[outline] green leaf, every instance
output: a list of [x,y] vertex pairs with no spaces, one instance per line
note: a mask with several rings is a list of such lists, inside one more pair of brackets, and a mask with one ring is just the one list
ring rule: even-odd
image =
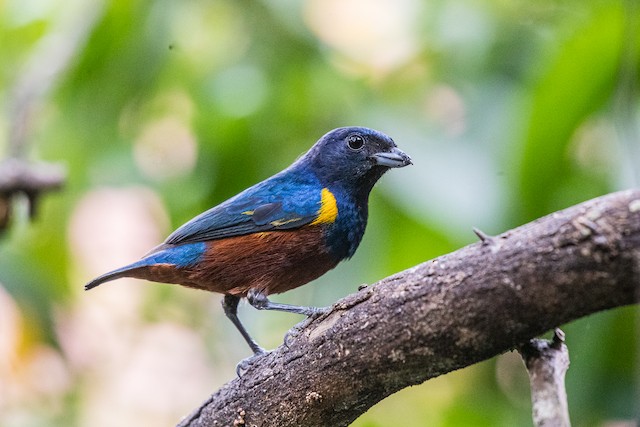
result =
[[[571,162],[568,156],[568,146],[575,129],[592,113],[608,100],[615,88],[623,45],[625,18],[622,8],[616,2],[593,11],[583,25],[561,43],[546,70],[533,87],[530,113],[525,120],[525,140],[521,159],[522,163],[519,184],[519,195],[521,199],[521,220],[532,219],[564,206],[558,206],[554,195],[571,176]],[[575,201],[589,197],[589,186],[575,188]],[[563,204],[574,202],[564,199]]]

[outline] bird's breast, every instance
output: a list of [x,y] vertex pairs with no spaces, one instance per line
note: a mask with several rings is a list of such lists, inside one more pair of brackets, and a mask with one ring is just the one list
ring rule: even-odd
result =
[[359,208],[357,204],[348,202],[338,202],[337,207],[337,214],[333,222],[324,224],[324,238],[327,246],[330,250],[332,254],[341,260],[349,258],[354,254],[362,239],[366,227],[367,219],[367,212],[366,208]]

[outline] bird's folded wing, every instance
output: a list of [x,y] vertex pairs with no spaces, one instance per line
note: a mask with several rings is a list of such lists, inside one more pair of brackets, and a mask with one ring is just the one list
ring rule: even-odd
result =
[[264,191],[245,192],[199,215],[176,230],[166,239],[165,244],[180,244],[213,240],[265,231],[293,229],[313,222],[318,216],[321,198],[321,190],[303,186],[297,189],[288,188],[281,191]]

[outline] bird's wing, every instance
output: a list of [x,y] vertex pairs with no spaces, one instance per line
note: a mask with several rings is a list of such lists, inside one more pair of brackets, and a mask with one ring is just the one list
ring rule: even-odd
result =
[[277,182],[270,185],[259,185],[246,190],[233,198],[201,214],[174,231],[164,243],[171,244],[180,244],[213,240],[242,235],[273,230],[283,230],[297,228],[310,223],[318,218],[321,205],[322,189],[316,186]]

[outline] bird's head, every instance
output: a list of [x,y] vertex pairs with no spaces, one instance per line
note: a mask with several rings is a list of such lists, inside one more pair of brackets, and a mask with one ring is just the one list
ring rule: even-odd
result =
[[397,147],[394,141],[388,136],[382,133],[371,129],[360,127],[344,127],[330,131],[319,140],[300,161],[306,163],[324,184],[329,186],[336,185],[351,189],[356,188],[367,194],[379,178],[389,169],[402,167],[412,164],[410,157]]

